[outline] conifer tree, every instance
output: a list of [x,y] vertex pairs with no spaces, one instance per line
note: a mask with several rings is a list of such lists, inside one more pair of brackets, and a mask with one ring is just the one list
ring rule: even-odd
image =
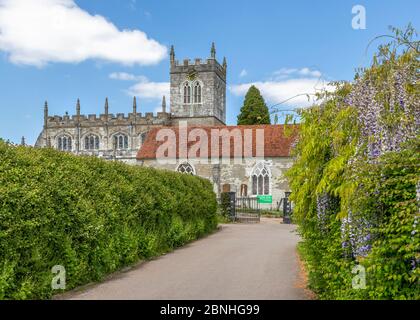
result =
[[269,111],[267,106],[258,88],[257,89],[253,84],[249,89],[245,97],[244,103],[238,116],[238,125],[245,125],[266,124],[271,124]]

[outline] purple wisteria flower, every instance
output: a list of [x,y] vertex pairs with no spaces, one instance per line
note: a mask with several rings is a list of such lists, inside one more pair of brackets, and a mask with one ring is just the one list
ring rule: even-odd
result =
[[[356,148],[356,157],[351,159],[348,163],[354,163],[356,158],[365,159],[370,163],[377,163],[377,158],[389,151],[399,151],[403,143],[419,135],[420,119],[420,95],[407,92],[407,86],[417,83],[418,74],[416,70],[407,65],[397,67],[388,74],[379,84],[369,77],[358,77],[354,84],[351,93],[345,98],[345,103],[357,110],[358,120],[361,135]],[[350,212],[347,218],[342,220],[342,226],[343,248],[351,248],[353,257],[366,256],[371,248],[370,244],[371,238],[370,230],[374,224],[365,217],[360,217],[355,213]],[[414,265],[419,262],[414,261]]]

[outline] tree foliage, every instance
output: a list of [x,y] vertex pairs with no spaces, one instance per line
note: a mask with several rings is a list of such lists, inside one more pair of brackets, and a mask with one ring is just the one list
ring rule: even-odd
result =
[[[303,241],[299,247],[308,267],[311,288],[322,298],[333,299],[420,299],[420,293],[420,238],[418,229],[420,181],[419,133],[420,103],[418,82],[419,52],[408,44],[403,51],[398,51],[404,40],[381,46],[370,67],[357,73],[353,83],[336,83],[337,89],[334,93],[323,93],[323,103],[301,111],[302,123],[300,127],[299,139],[294,150],[295,161],[288,173],[294,204],[294,213]],[[353,289],[352,282],[354,275],[352,271],[357,264],[366,269],[366,289]]]
[[271,124],[269,111],[267,106],[258,88],[257,89],[253,84],[249,89],[245,97],[244,103],[238,116],[238,125],[248,125],[267,124]]

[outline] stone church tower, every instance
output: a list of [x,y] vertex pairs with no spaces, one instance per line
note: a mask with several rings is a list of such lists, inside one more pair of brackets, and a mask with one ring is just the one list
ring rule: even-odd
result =
[[197,59],[193,62],[185,59],[182,64],[175,60],[174,47],[171,48],[170,61],[171,65],[170,70],[170,111],[167,110],[165,96],[162,100],[162,110],[155,115],[151,112],[140,113],[135,96],[133,102],[132,112],[125,114],[121,113],[115,114],[110,113],[108,99],[105,100],[104,113],[98,115],[94,114],[81,114],[81,102],[77,100],[75,115],[53,116],[49,115],[47,102],[44,107],[44,122],[43,129],[35,143],[35,147],[50,147],[80,155],[91,155],[107,159],[135,163],[137,151],[141,148],[147,137],[150,130],[164,126],[177,126],[179,122],[186,120],[189,125],[199,125],[206,126],[225,125],[226,119],[226,74],[227,66],[225,58],[221,66],[216,59],[216,51],[213,43],[209,58],[204,61]]
[[226,121],[226,77],[227,65],[225,57],[222,66],[216,59],[216,50],[213,42],[211,50],[210,58],[203,61],[197,58],[193,61],[186,59],[181,63],[175,59],[175,55],[174,46],[171,47],[170,60],[170,93],[171,117],[175,126],[179,121],[186,121],[190,125],[225,125]]

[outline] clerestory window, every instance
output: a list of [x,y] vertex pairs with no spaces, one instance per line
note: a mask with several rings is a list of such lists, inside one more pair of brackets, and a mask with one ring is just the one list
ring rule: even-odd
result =
[[71,137],[64,135],[63,135],[57,138],[57,149],[61,151],[71,151],[72,149],[72,141]]
[[121,150],[128,149],[128,136],[124,134],[115,134],[114,137],[113,142],[116,149]]
[[85,146],[85,150],[91,150],[89,151],[95,150],[99,150],[99,138],[97,135],[91,134],[89,135],[87,135],[84,140]]

